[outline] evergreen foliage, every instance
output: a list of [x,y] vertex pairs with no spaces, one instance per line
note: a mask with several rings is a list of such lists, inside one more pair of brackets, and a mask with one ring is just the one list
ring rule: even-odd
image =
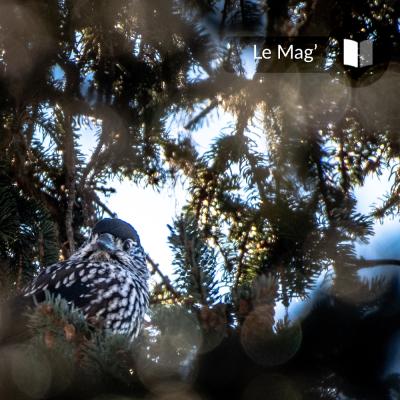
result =
[[38,270],[40,266],[48,265],[57,261],[59,257],[59,248],[56,227],[45,209],[37,201],[24,198],[17,188],[3,184],[0,188],[0,245],[1,285],[3,297],[24,285]]
[[173,227],[169,227],[171,233],[169,237],[169,242],[174,253],[174,262],[176,278],[175,281],[175,287],[186,297],[192,298],[193,302],[203,305],[207,305],[215,303],[219,296],[220,290],[216,276],[218,272],[217,253],[204,239],[194,216],[189,213],[181,216],[175,222]]
[[[129,179],[138,184],[157,187],[183,177],[190,191],[188,203],[170,227],[169,242],[174,255],[175,276],[168,278],[148,256],[149,265],[159,278],[153,291],[151,318],[135,351],[122,338],[110,337],[55,298],[29,316],[33,340],[7,355],[1,363],[3,380],[20,384],[31,371],[43,371],[32,377],[32,394],[17,386],[18,396],[51,397],[74,395],[76,389],[83,398],[102,392],[142,397],[149,391],[158,396],[194,397],[193,390],[215,398],[246,396],[253,398],[268,391],[270,398],[298,398],[302,392],[306,398],[365,397],[346,380],[353,372],[336,368],[343,360],[339,356],[349,349],[336,342],[328,322],[321,346],[330,355],[319,373],[291,380],[284,376],[294,365],[322,365],[305,338],[318,324],[275,321],[274,307],[279,300],[286,308],[294,297],[307,297],[322,272],[331,271],[334,283],[321,307],[335,322],[343,323],[366,348],[370,343],[387,342],[399,319],[396,298],[388,299],[395,290],[378,280],[367,286],[357,279],[357,268],[375,264],[356,257],[354,242],[369,240],[375,219],[398,214],[400,198],[398,95],[399,9],[395,0],[340,1],[172,0],[3,0],[0,5],[0,285],[2,301],[11,296],[42,267],[70,255],[83,241],[89,229],[103,214],[114,215],[104,201],[115,192],[109,184],[110,178]],[[326,37],[326,45],[318,51],[324,74],[273,74],[275,67],[258,61],[254,77],[249,75],[244,62],[248,41],[237,36],[257,36],[268,38],[273,36]],[[377,51],[374,66],[364,74],[362,70],[346,70],[341,64],[341,40],[354,34],[355,39],[375,38],[377,48],[385,43],[393,48],[391,64]],[[358,212],[355,189],[371,177],[380,176],[391,169],[393,187],[369,215]],[[213,141],[203,153],[196,143],[198,129],[219,117],[227,114],[231,120],[223,130],[213,132]],[[257,342],[261,337],[273,340],[275,360],[285,359],[276,379],[276,362],[258,362],[272,343]],[[398,392],[398,377],[393,376],[384,384]],[[44,371],[65,371],[51,383]],[[336,304],[348,320],[330,310],[329,304]],[[374,312],[390,307],[384,318]],[[265,383],[252,377],[266,374]],[[299,340],[306,350],[296,353]],[[364,361],[362,350],[357,347],[357,356]],[[148,372],[140,368],[140,363],[150,366]],[[90,151],[82,144],[90,138]],[[307,354],[312,362],[301,364]],[[280,354],[278,343],[285,343]]]

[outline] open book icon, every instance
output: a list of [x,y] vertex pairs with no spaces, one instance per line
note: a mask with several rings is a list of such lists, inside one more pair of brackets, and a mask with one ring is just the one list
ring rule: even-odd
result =
[[369,66],[373,64],[373,42],[369,40],[364,40],[359,43],[356,41],[348,39],[344,39],[343,46],[343,64],[355,67],[362,67]]

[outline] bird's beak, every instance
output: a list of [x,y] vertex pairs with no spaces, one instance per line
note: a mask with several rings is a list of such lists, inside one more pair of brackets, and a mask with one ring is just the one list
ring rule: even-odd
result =
[[107,233],[102,233],[104,234],[100,234],[96,242],[97,247],[102,251],[112,252],[116,250],[116,248],[114,244],[113,236],[112,235]]

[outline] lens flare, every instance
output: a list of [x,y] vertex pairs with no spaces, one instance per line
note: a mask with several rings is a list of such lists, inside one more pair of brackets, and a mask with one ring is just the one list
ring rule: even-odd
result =
[[243,325],[241,332],[241,343],[245,351],[250,358],[258,364],[269,367],[281,365],[287,362],[296,354],[300,347],[302,340],[302,331],[299,323],[281,324],[277,324],[281,326],[275,333],[272,329],[268,312],[265,308],[269,306],[259,306],[252,311],[247,317]]

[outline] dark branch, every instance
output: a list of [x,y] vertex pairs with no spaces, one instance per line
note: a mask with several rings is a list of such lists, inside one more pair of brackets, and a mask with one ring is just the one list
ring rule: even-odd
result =
[[147,261],[153,269],[153,271],[159,275],[162,280],[163,283],[168,291],[172,294],[174,298],[179,299],[183,298],[182,297],[172,285],[170,280],[167,276],[163,274],[159,267],[159,266],[160,265],[153,261],[149,255],[146,255],[146,259]]
[[355,260],[355,265],[359,268],[364,268],[380,266],[385,265],[400,266],[400,260],[394,259],[372,259],[368,260],[361,258]]
[[210,112],[218,105],[218,100],[214,99],[215,100],[212,100],[210,104],[196,116],[185,125],[184,128],[189,130],[189,129],[193,128],[196,124]]

